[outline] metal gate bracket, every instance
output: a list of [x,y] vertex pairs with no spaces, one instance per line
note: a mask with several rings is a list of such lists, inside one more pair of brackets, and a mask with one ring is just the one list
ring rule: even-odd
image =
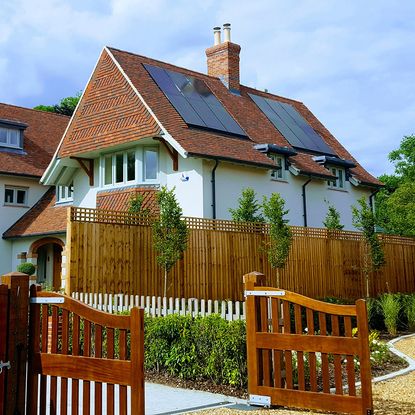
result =
[[30,303],[33,304],[63,304],[64,302],[64,298],[62,297],[34,297],[30,298]]
[[10,369],[11,369],[11,366],[10,361],[4,362],[1,360],[0,361],[0,375],[3,371],[3,368]]
[[256,290],[252,291],[248,290],[244,292],[244,295],[245,297],[250,296],[266,296],[273,297],[278,296],[276,297],[281,297],[285,296],[285,291],[270,291],[272,290],[266,291],[265,290],[263,291]]
[[269,396],[255,395],[250,394],[248,403],[251,405],[267,407],[268,409],[271,405],[271,399]]

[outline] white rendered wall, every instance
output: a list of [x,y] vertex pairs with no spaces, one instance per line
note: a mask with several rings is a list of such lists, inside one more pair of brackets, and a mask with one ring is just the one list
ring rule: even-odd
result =
[[[270,179],[270,174],[268,170],[221,162],[216,171],[216,215],[218,219],[231,219],[229,208],[236,208],[243,188],[249,187],[253,188],[257,194],[257,199],[261,202],[264,195],[269,196],[273,192],[279,192],[284,199],[289,210],[288,218],[291,225],[304,226],[302,190],[302,186],[309,178],[302,176],[294,176],[289,171],[285,171],[285,180],[278,181]],[[363,195],[368,198],[371,193],[369,189],[359,188],[354,187],[350,182],[345,182],[345,190],[331,190],[324,180],[313,179],[306,187],[307,207],[307,226],[312,227],[323,227],[322,223],[327,213],[328,205],[325,200],[332,204],[340,212],[342,224],[349,230],[353,229],[351,207]],[[211,204],[212,196],[211,188],[206,185],[204,193],[206,209]],[[211,208],[210,213],[205,217],[212,217]]]
[[[10,241],[2,239],[1,237],[5,231],[30,209],[44,194],[49,188],[39,184],[38,179],[34,179],[11,176],[0,175],[0,275],[16,270],[15,267],[12,263],[12,245]],[[4,206],[5,185],[23,187],[28,188],[27,199],[27,207]]]

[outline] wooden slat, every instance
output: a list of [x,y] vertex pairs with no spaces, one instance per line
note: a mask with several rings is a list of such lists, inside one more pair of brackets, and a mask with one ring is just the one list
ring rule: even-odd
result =
[[[84,320],[84,330],[83,357],[90,357],[91,353],[91,324],[88,320]],[[83,382],[83,414],[89,414],[90,410],[90,382],[83,377],[84,381]]]
[[[78,315],[72,313],[72,356],[79,356],[80,350],[80,319]],[[72,411],[73,415],[77,415],[79,408],[79,382],[77,378],[73,378],[72,381],[72,400],[71,398],[72,404]],[[71,377],[72,373],[67,375],[65,374],[62,376],[67,377]],[[69,369],[73,372],[73,366]],[[67,358],[66,356],[62,356],[62,358]],[[44,371],[43,366],[42,367],[42,371]]]
[[[51,341],[51,353],[57,353],[58,337],[58,310],[56,306],[52,306],[51,326],[51,330],[52,328],[50,343]],[[52,376],[50,380],[50,410],[52,414],[57,413],[57,380],[56,376]]]
[[[291,347],[287,347],[281,346],[281,343],[278,343],[280,349],[284,350],[285,373],[286,377],[286,387],[289,389],[293,389],[293,368]],[[284,331],[284,335],[288,335],[292,331],[290,326],[291,322],[290,317],[290,305],[287,301],[283,301],[283,309]],[[280,335],[271,334],[271,336],[275,337]]]
[[[346,364],[348,384],[348,393],[352,396],[356,396],[355,375],[354,362],[354,358],[353,354],[347,354],[346,357]],[[350,317],[344,317],[345,335],[347,337],[352,337],[352,322]]]
[[131,311],[131,335],[130,339],[131,349],[131,397],[131,414],[141,414],[145,411],[144,388],[144,310],[134,307]]
[[[69,329],[69,312],[66,310],[62,310],[62,338],[61,355],[68,355]],[[61,415],[67,415],[68,393],[68,379],[62,376],[61,381]]]
[[[48,339],[49,341],[48,334],[48,305],[41,305],[42,314],[41,335],[41,343],[42,341],[41,349],[43,353],[48,352]],[[45,375],[41,375],[40,380],[40,415],[46,415],[46,405],[47,401],[46,392],[46,386],[47,380]]]
[[[114,379],[116,378],[112,376],[110,377],[114,380],[108,380],[107,389],[107,415],[114,415],[114,383],[121,383]],[[107,359],[114,359],[114,328],[107,328],[106,333],[107,331]],[[120,362],[115,362],[118,363]]]
[[306,352],[318,350],[325,354],[329,353],[338,354],[344,354],[352,352],[355,353],[359,353],[360,349],[359,339],[355,338],[346,338],[339,336],[311,335],[305,335],[278,333],[256,333],[256,344],[258,348],[271,348],[276,344],[283,350],[294,350],[302,352]]
[[[7,361],[6,357],[8,334],[8,321],[7,317],[8,313],[9,297],[8,285],[0,285],[0,316],[2,316],[0,319],[0,360],[4,362]],[[5,413],[5,379],[6,373],[4,369],[0,376],[0,413]]]
[[[119,356],[120,360],[127,360],[127,334],[125,330],[119,330]],[[119,407],[120,415],[127,415],[127,387],[122,385],[121,385],[119,389]],[[130,378],[129,384],[131,384],[131,380]]]
[[[282,364],[281,366],[282,360],[282,354],[280,350],[274,350],[274,357],[273,361],[274,365],[273,369],[274,387],[281,388],[282,386],[282,379],[281,372]],[[280,304],[278,298],[271,298],[272,322],[272,331],[275,333],[280,333],[281,330],[280,325]]]
[[[95,380],[95,415],[102,415],[102,383]],[[95,325],[95,358],[102,358],[102,326],[98,325]]]
[[272,397],[271,398],[271,402],[273,405],[325,410],[343,413],[345,412],[358,415],[363,414],[361,407],[362,399],[359,397],[355,397],[344,395],[324,394],[307,391],[289,390],[276,389],[270,387],[260,386],[258,389],[258,394]]
[[[329,393],[330,389],[329,376],[329,365],[328,356],[326,352],[322,352],[321,355],[322,374],[323,392],[325,393]],[[319,318],[319,322],[320,334],[322,337],[327,335],[326,318],[326,314],[324,313],[319,312],[318,314]]]
[[[265,386],[271,386],[271,374],[270,367],[271,353],[270,348],[266,350],[263,349],[261,353],[262,353],[262,384]],[[267,303],[268,299],[264,297],[259,299],[260,303],[260,327],[262,332],[267,333],[268,331],[268,310]]]
[[[316,355],[313,351],[310,351],[309,354],[310,381],[310,388],[312,392],[317,392],[317,366]],[[313,310],[306,308],[307,326],[308,331],[306,335],[315,335],[314,321],[314,317]]]
[[[304,354],[302,351],[298,351],[297,354],[298,381],[298,386],[299,390],[305,390],[305,381],[304,358]],[[295,326],[295,330],[297,334],[302,336],[302,325],[301,306],[298,304],[294,304]],[[293,350],[298,349],[294,345]]]
[[[342,381],[342,366],[341,357],[338,353],[334,353],[334,372],[335,384],[336,394],[341,395],[343,394]],[[339,327],[339,316],[331,315],[332,332],[332,336],[339,336],[340,332]],[[349,339],[344,339],[343,342],[348,340]]]

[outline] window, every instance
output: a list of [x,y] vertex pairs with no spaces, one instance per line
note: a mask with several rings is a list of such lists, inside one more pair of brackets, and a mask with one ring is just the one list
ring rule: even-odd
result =
[[136,179],[136,154],[135,150],[133,151],[123,152],[104,156],[103,167],[104,170],[103,175],[103,184],[106,185],[118,184],[135,181]]
[[10,186],[5,186],[4,200],[4,204],[7,205],[22,206],[26,206],[27,204],[27,188],[18,187]]
[[145,149],[144,152],[144,179],[145,181],[150,180],[156,180],[157,178],[158,166],[158,153],[156,149]]
[[328,181],[328,183],[329,187],[339,189],[344,189],[344,170],[336,168],[331,168],[331,173],[338,178],[337,179],[337,180]]
[[274,179],[281,180],[285,178],[285,168],[284,157],[274,154],[270,154],[270,158],[274,161],[277,166],[281,168],[274,170],[271,171],[271,178]]
[[73,184],[69,185],[71,186],[58,186],[56,189],[56,199],[57,203],[61,203],[74,201],[73,200]]
[[22,131],[18,129],[14,128],[8,128],[0,126],[0,146],[3,146],[17,148],[22,148]]

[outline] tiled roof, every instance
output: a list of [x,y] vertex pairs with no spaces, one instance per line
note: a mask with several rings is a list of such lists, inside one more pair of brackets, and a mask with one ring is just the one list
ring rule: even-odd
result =
[[[303,103],[240,85],[240,95],[230,92],[219,79],[142,56],[112,48],[107,48],[117,63],[154,114],[160,123],[180,146],[191,156],[224,159],[246,164],[253,164],[272,167],[273,163],[266,155],[254,149],[255,144],[274,144],[278,146],[292,147],[283,136],[271,123],[247,94],[252,93],[290,104],[295,107],[336,153],[342,158],[355,161],[358,166],[350,171],[358,179],[367,184],[379,185],[380,182],[363,169],[348,152],[308,109]],[[85,100],[85,105],[95,109],[92,115],[82,115],[82,107],[79,113],[79,125],[74,125],[73,131],[66,135],[59,153],[62,157],[79,154],[95,148],[102,148],[139,139],[145,136],[159,136],[160,132],[153,119],[140,101],[134,99],[133,94],[120,103],[113,104],[111,100],[118,100],[123,94],[128,95],[133,90],[119,76],[105,49],[88,86],[84,98],[89,94],[93,100]],[[214,94],[247,134],[249,138],[238,138],[212,131],[189,127],[150,76],[142,64],[149,64],[187,74],[204,81]],[[291,157],[290,161],[304,174],[331,175],[329,171],[312,160],[312,155],[302,151],[298,156]],[[108,111],[113,107],[112,116],[116,115],[126,122],[117,126],[111,119]],[[102,101],[105,109],[93,107]],[[109,126],[113,126],[117,132],[111,133]]]
[[0,119],[20,122],[29,125],[24,131],[23,146],[24,153],[20,154],[12,152],[0,147],[0,173],[34,176],[41,177],[44,171],[48,165],[55,151],[69,121],[69,117],[56,114],[0,103]]
[[53,186],[43,195],[41,199],[3,234],[3,238],[14,238],[26,236],[60,233],[66,233],[67,211],[67,206],[55,206],[55,189]]
[[118,189],[113,189],[97,193],[96,204],[96,208],[103,209],[121,211],[127,211],[129,207],[129,202],[131,197],[141,193],[144,197],[142,207],[142,209],[147,209],[153,214],[157,212],[156,195],[157,189],[153,188],[131,187],[132,188]]

